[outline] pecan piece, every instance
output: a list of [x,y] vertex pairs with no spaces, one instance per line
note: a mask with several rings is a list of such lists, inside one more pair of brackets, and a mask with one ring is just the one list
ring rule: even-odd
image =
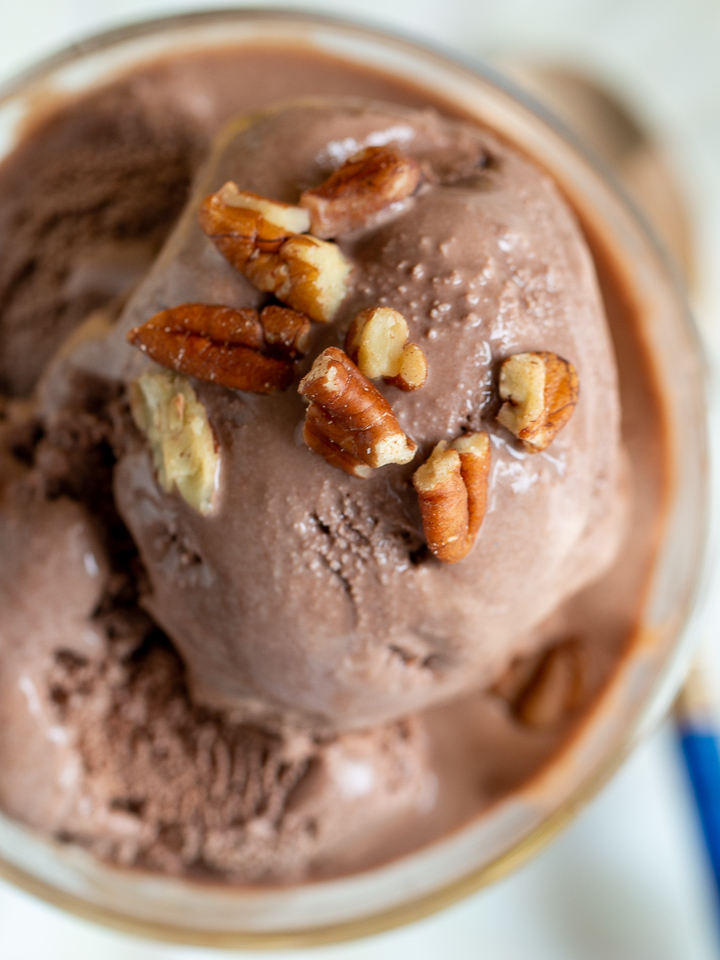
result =
[[514,711],[519,720],[528,726],[539,728],[553,726],[569,716],[577,706],[582,690],[582,673],[578,647],[571,641],[551,647],[544,655],[530,682],[515,703]]
[[373,216],[391,204],[404,200],[416,190],[421,180],[420,168],[415,160],[394,147],[383,146],[365,148],[351,157],[325,181],[317,187],[303,191],[299,203],[310,212],[311,232],[318,237],[327,239],[366,225]]
[[309,318],[303,314],[285,307],[271,305],[264,308],[259,316],[265,342],[270,349],[292,359],[296,359],[305,355],[309,347],[311,332],[311,324]]
[[440,560],[449,564],[463,559],[473,546],[483,521],[486,509],[488,481],[491,455],[488,434],[481,432],[460,437],[449,446],[443,441],[436,446],[428,460],[415,471],[413,482],[418,495],[424,530],[429,549]]
[[370,477],[373,468],[357,459],[354,455],[346,451],[337,443],[330,439],[327,432],[326,421],[318,407],[312,404],[308,409],[303,430],[303,439],[309,449],[323,457],[330,465],[338,468],[353,476],[363,479]]
[[245,275],[258,289],[272,293],[281,301],[294,309],[304,313],[314,321],[324,323],[333,320],[347,291],[347,279],[353,268],[336,245],[307,235],[298,235],[287,240],[276,254],[258,254],[248,261],[243,271]]
[[367,476],[368,472],[361,467],[377,468],[390,463],[407,463],[414,457],[417,446],[403,431],[387,401],[342,350],[330,346],[317,358],[309,372],[299,385],[299,393],[312,401],[307,413],[303,437],[308,446],[325,457],[329,462],[356,476]]
[[391,308],[377,307],[361,311],[355,318],[348,331],[345,344],[347,353],[368,378],[384,377],[385,381],[405,391],[418,390],[425,382],[428,370],[426,358],[421,348],[416,344],[408,341],[409,331],[407,322],[401,313]]
[[266,394],[286,389],[294,378],[294,366],[291,360],[266,356],[258,351],[264,342],[262,325],[255,310],[203,304],[185,304],[158,313],[143,325],[130,330],[126,338],[162,366],[196,378],[238,390]]
[[504,402],[497,416],[498,421],[520,440],[524,448],[530,452],[540,452],[547,448],[557,434],[570,419],[578,399],[579,383],[577,372],[570,362],[550,352],[530,352],[510,356],[503,363],[500,370],[499,395]]
[[226,259],[257,288],[273,294],[284,303],[318,322],[328,322],[333,319],[347,291],[347,282],[352,266],[336,245],[301,233],[309,227],[309,214],[301,208],[275,202],[240,190],[230,181],[220,191],[205,198],[199,209],[199,224]]
[[568,718],[576,708],[583,692],[583,666],[580,646],[577,640],[570,639],[554,644],[542,652],[514,661],[492,688],[492,692],[506,701],[515,717],[524,725],[538,729],[551,727]]
[[228,181],[220,190],[204,199],[200,206],[198,217],[201,228],[211,237],[219,250],[234,267],[242,273],[249,258],[258,252],[267,253],[276,253],[288,238],[309,228],[309,215],[302,208],[276,202],[246,191],[240,191],[234,182]]
[[137,426],[147,437],[160,488],[169,494],[176,488],[185,501],[200,514],[211,512],[213,495],[217,486],[220,459],[215,438],[204,407],[186,378],[168,370],[144,373],[129,385],[130,410]]

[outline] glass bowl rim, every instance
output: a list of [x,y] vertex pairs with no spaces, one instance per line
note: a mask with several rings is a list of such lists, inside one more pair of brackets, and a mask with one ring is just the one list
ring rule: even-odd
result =
[[709,412],[707,354],[697,327],[688,308],[685,287],[678,267],[668,254],[648,220],[608,164],[575,134],[559,117],[511,79],[484,62],[404,29],[400,30],[365,17],[345,17],[314,10],[279,7],[218,7],[141,19],[90,34],[47,55],[0,84],[0,106],[32,84],[72,62],[127,42],[170,29],[212,24],[223,20],[242,21],[291,21],[362,33],[369,41],[391,41],[418,54],[430,56],[444,66],[458,67],[512,98],[552,130],[586,162],[617,197],[651,247],[684,309],[681,313],[704,377],[699,387],[706,415],[703,433],[703,538],[696,551],[694,588],[687,596],[675,642],[628,730],[622,735],[616,749],[563,803],[510,849],[469,873],[411,901],[366,916],[313,928],[275,932],[213,931],[158,922],[130,916],[86,901],[81,896],[65,891],[0,857],[0,878],[73,915],[123,933],[171,943],[227,949],[271,949],[304,948],[342,942],[378,934],[428,917],[509,874],[549,844],[597,794],[623,763],[639,739],[660,719],[674,691],[666,682],[683,654],[688,657],[686,638],[702,610],[709,579],[711,531],[717,522],[710,499],[711,475],[707,422]]

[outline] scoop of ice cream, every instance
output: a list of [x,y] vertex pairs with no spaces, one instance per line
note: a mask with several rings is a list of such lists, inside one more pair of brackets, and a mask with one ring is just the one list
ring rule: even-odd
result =
[[112,506],[104,443],[117,442],[108,413],[112,396],[91,413],[94,384],[75,381],[74,405],[40,424],[30,405],[21,404],[0,421],[0,647],[0,809],[18,820],[119,864],[183,875],[246,882],[289,882],[332,875],[382,862],[412,846],[413,827],[433,805],[438,782],[431,768],[427,733],[415,718],[359,732],[319,737],[281,727],[263,728],[241,713],[227,717],[191,703],[180,658],[136,604],[134,552]]
[[[367,725],[399,716],[493,679],[534,640],[532,629],[574,592],[604,570],[615,552],[621,524],[619,414],[615,367],[590,256],[576,222],[550,179],[518,152],[485,131],[437,115],[372,104],[319,103],[299,105],[244,121],[220,137],[183,218],[107,342],[75,360],[128,382],[148,368],[148,360],[124,342],[126,332],[159,311],[188,301],[256,308],[268,300],[223,258],[197,224],[198,203],[228,180],[265,197],[291,203],[364,145],[393,143],[418,160],[426,173],[422,190],[337,242],[355,267],[350,288],[334,324],[315,327],[313,345],[297,379],[324,347],[340,344],[357,311],[380,304],[400,310],[427,358],[430,373],[423,388],[411,394],[378,383],[403,428],[420,446],[412,464],[378,468],[369,479],[351,478],[306,448],[300,434],[306,408],[295,387],[265,397],[195,382],[220,448],[219,489],[210,515],[195,512],[178,494],[160,489],[147,444],[137,436],[115,469],[116,503],[139,548],[151,584],[143,604],[180,649],[196,700],[212,705],[279,713],[338,728]],[[465,430],[488,430],[493,448],[488,507],[477,543],[465,560],[450,567],[428,554],[411,475],[438,441],[455,439]],[[546,451],[530,455],[497,421],[496,377],[499,364],[508,354],[549,350],[571,361],[580,377],[580,399],[570,422]]]
[[293,882],[373,865],[389,858],[407,842],[408,830],[434,802],[436,779],[428,767],[427,737],[415,719],[319,740],[287,731],[274,731],[199,709],[189,702],[177,654],[158,643],[127,658],[111,643],[99,658],[57,658],[48,674],[55,699],[55,729],[65,735],[71,759],[83,775],[76,777],[70,801],[55,817],[63,837],[115,862],[180,875],[219,877],[236,882]]
[[58,650],[65,658],[93,657],[106,641],[101,629],[89,619],[100,598],[109,571],[105,553],[92,518],[84,507],[63,496],[49,502],[28,478],[28,470],[9,454],[11,449],[22,445],[22,439],[15,431],[15,423],[0,424],[0,568],[0,643],[2,650],[0,670],[0,802],[2,809],[31,825],[53,830],[60,826],[74,805],[83,769],[65,729],[57,721],[53,701],[47,694],[46,673]]

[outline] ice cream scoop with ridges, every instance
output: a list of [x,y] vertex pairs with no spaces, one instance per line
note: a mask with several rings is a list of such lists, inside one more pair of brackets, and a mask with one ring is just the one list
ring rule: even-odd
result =
[[[295,387],[263,397],[195,382],[219,444],[220,471],[214,511],[203,517],[176,495],[160,489],[142,436],[116,466],[115,487],[118,506],[140,549],[151,583],[143,604],[176,644],[185,661],[194,697],[212,706],[239,707],[333,730],[360,727],[400,716],[491,681],[532,642],[532,630],[566,598],[606,569],[615,552],[621,526],[621,452],[615,367],[591,260],[576,222],[549,177],[490,133],[436,115],[378,104],[320,102],[294,105],[243,122],[221,136],[180,222],[104,348],[103,366],[129,383],[148,368],[148,360],[125,343],[126,332],[158,312],[188,301],[256,308],[269,300],[226,261],[196,223],[202,198],[231,180],[242,190],[294,204],[303,190],[321,183],[342,161],[368,143],[393,142],[422,165],[425,183],[415,195],[373,216],[367,226],[335,239],[355,268],[335,323],[315,327],[313,345],[298,370],[298,381],[324,347],[342,345],[346,329],[358,311],[379,305],[399,309],[428,359],[429,375],[423,388],[411,394],[377,382],[406,433],[420,446],[413,463],[374,470],[369,479],[350,478],[307,449],[300,438],[305,406]],[[427,553],[412,474],[440,440],[452,441],[468,429],[489,431],[493,458],[486,515],[476,545],[461,563],[445,566]],[[497,421],[496,375],[502,359],[523,351],[552,351],[572,362],[580,378],[580,400],[571,420],[545,452],[529,455]]]

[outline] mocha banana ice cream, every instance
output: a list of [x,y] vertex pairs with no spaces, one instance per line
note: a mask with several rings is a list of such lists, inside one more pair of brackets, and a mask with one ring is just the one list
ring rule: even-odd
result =
[[[0,494],[0,804],[8,815],[118,864],[238,882],[287,882],[352,872],[412,850],[464,822],[523,783],[553,755],[587,711],[627,647],[651,557],[662,492],[662,434],[650,375],[623,293],[551,180],[532,161],[488,131],[451,117],[380,76],[285,51],[286,88],[259,91],[252,102],[232,102],[228,84],[252,68],[250,53],[150,68],[47,120],[0,170],[1,240],[13,252],[0,291],[0,366],[4,390]],[[234,119],[210,142],[220,120],[288,93],[327,94],[330,90],[356,96],[299,100]],[[36,197],[23,186],[35,168],[47,186]],[[641,480],[649,493],[639,508],[631,492]]]
[[[139,548],[152,585],[147,608],[180,649],[197,701],[228,708],[250,702],[338,729],[392,719],[493,680],[516,654],[526,651],[531,631],[565,599],[605,567],[616,549],[621,520],[619,414],[614,364],[591,261],[573,220],[546,176],[490,137],[430,113],[335,105],[284,110],[252,124],[214,153],[174,234],[124,312],[105,350],[117,367],[116,379],[128,382],[150,367],[148,360],[124,342],[127,331],[165,309],[189,302],[257,308],[267,298],[215,248],[198,223],[199,201],[229,180],[261,196],[292,202],[369,142],[397,144],[424,169],[425,186],[338,238],[335,244],[353,269],[333,322],[314,324],[308,354],[297,366],[297,381],[325,346],[342,346],[349,323],[360,311],[380,305],[400,311],[427,360],[428,378],[421,388],[408,392],[381,382],[380,390],[418,451],[408,464],[388,464],[358,479],[311,452],[298,434],[307,408],[296,387],[265,394],[198,386],[198,395],[220,444],[216,504],[207,516],[159,488],[146,442],[120,460],[114,480],[118,507]],[[476,545],[458,565],[438,562],[427,549],[412,475],[436,444],[482,428],[492,438],[487,510]],[[540,348],[572,358],[581,379],[582,403],[547,452],[529,454],[497,420],[496,369],[506,356]],[[534,586],[527,592],[517,590],[523,579]]]

